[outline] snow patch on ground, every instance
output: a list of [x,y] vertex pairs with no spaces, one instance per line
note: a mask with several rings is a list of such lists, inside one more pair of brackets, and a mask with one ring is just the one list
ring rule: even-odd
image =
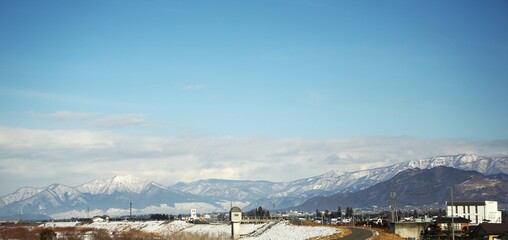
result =
[[[183,232],[195,233],[202,234],[208,234],[215,235],[230,234],[231,232],[231,226],[228,224],[195,224],[197,225],[192,225],[192,226],[183,230]],[[241,235],[245,235],[250,233],[263,226],[265,224],[241,224],[240,229],[240,233]]]
[[267,239],[292,239],[296,240],[300,239],[304,240],[313,237],[326,236],[338,233],[338,229],[329,227],[321,227],[301,226],[291,225],[286,221],[282,221],[284,222],[280,222],[269,229],[259,236],[257,237],[245,237],[241,239],[257,239],[262,240]]
[[[182,221],[174,221],[170,222],[162,221],[156,221],[134,222],[123,221],[121,222],[96,222],[82,225],[78,222],[50,222],[40,225],[40,227],[51,227],[55,228],[62,227],[73,227],[77,226],[87,228],[103,229],[108,231],[114,233],[132,230],[136,230],[169,235],[182,231],[192,233],[217,235],[230,234],[232,227],[228,224],[192,224]],[[308,226],[299,226],[291,225],[285,220],[274,225],[260,235],[255,237],[246,236],[261,229],[268,223],[260,224],[241,224],[240,229],[241,239],[296,239],[307,239],[312,237],[327,236],[337,233],[339,230],[335,228],[318,226],[314,227]]]
[[81,223],[79,222],[49,222],[39,225],[39,227],[46,228],[54,228],[71,227],[75,227],[79,225]]

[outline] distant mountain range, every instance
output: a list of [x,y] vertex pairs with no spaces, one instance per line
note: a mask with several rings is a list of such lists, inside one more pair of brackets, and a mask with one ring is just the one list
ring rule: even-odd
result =
[[508,175],[502,174],[487,176],[475,171],[466,171],[442,166],[429,169],[409,169],[399,173],[389,180],[377,184],[361,191],[349,193],[339,193],[329,196],[321,196],[313,198],[293,208],[303,210],[328,209],[336,209],[339,205],[353,207],[371,207],[374,205],[381,207],[385,207],[389,206],[391,201],[390,196],[391,191],[395,193],[397,205],[402,206],[443,205],[445,201],[451,201],[451,187],[453,191],[455,201],[476,201],[493,200],[501,202],[506,202],[508,198]]
[[173,212],[188,212],[188,204],[193,204],[209,211],[223,210],[223,206],[207,197],[175,191],[154,182],[142,180],[133,176],[117,176],[111,179],[95,180],[76,187],[70,187],[59,184],[54,184],[44,188],[21,188],[9,195],[0,198],[0,216],[7,216],[18,218],[22,215],[29,214],[38,216],[45,215],[56,218],[83,217],[106,214],[115,215],[130,215],[130,202],[133,202],[134,213]]
[[409,169],[428,169],[439,166],[445,166],[463,170],[474,170],[486,175],[491,175],[501,173],[508,173],[508,157],[490,157],[467,154],[444,156],[433,157],[427,159],[408,161],[399,163],[389,166],[372,169],[350,172],[330,171],[321,175],[289,182],[278,183],[262,181],[240,181],[211,179],[207,180],[203,180],[187,183],[178,183],[170,187],[171,189],[196,194],[201,196],[218,197],[223,197],[238,201],[248,201],[251,203],[246,208],[252,208],[260,206],[272,209],[274,204],[277,209],[286,208],[296,206],[313,197],[320,196],[327,196],[336,193],[355,192],[372,186],[376,184],[390,179],[400,172]]
[[[150,181],[142,180],[132,176],[117,176],[111,179],[95,180],[76,187],[71,187],[60,184],[54,184],[44,188],[20,188],[16,192],[0,198],[0,219],[11,217],[19,218],[20,214],[36,216],[46,215],[55,218],[82,217],[93,215],[107,214],[115,216],[129,214],[129,203],[133,202],[134,214],[157,213],[187,213],[191,207],[203,212],[228,211],[231,202],[246,209],[262,206],[269,209],[280,209],[298,206],[314,206],[327,202],[308,202],[325,197],[337,197],[339,192],[347,196],[361,193],[375,185],[386,184],[399,173],[409,169],[421,169],[408,172],[420,171],[440,166],[444,166],[461,170],[475,170],[481,175],[497,175],[497,179],[492,178],[482,179],[477,176],[470,181],[477,181],[477,185],[471,185],[461,182],[457,189],[475,188],[478,194],[488,194],[491,188],[481,187],[502,184],[493,182],[508,179],[508,157],[491,157],[462,154],[463,155],[443,156],[404,162],[385,167],[351,172],[330,171],[321,175],[289,182],[250,181],[211,179],[185,183],[181,182],[168,187]],[[441,178],[446,178],[446,175],[436,175],[437,181]],[[365,204],[375,204],[366,199]],[[412,204],[420,204],[417,200]],[[434,201],[443,201],[439,198]],[[468,192],[474,193],[473,189]]]

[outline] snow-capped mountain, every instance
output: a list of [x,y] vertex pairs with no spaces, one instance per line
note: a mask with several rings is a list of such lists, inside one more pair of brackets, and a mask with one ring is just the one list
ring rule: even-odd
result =
[[499,173],[508,173],[508,157],[488,157],[480,156],[469,154],[461,154],[463,155],[441,156],[421,160],[417,160],[400,163],[392,166],[397,169],[409,169],[413,168],[428,169],[439,166],[443,166],[455,168],[463,170],[471,170],[479,172],[485,175],[493,175]]
[[211,179],[185,183],[181,182],[172,186],[166,187],[151,181],[142,180],[133,176],[118,176],[108,179],[96,180],[74,187],[56,184],[43,188],[36,188],[24,187],[9,195],[0,198],[0,216],[14,215],[18,217],[20,213],[33,214],[44,214],[56,217],[85,217],[89,208],[96,214],[125,215],[129,213],[128,206],[133,201],[137,213],[168,212],[173,213],[187,212],[191,208],[198,208],[202,211],[227,211],[232,201],[248,210],[260,206],[270,209],[275,208],[279,209],[294,207],[315,196],[328,196],[338,193],[346,193],[357,192],[390,179],[402,171],[410,169],[429,169],[440,166],[450,167],[462,170],[473,170],[485,175],[492,175],[500,173],[508,174],[508,157],[490,157],[462,154],[463,155],[443,156],[397,163],[393,165],[379,168],[350,172],[330,171],[320,175],[288,182],[250,181]]
[[208,198],[172,190],[154,182],[142,180],[133,176],[117,176],[110,179],[95,180],[76,187],[70,187],[59,184],[53,184],[45,188],[20,188],[14,193],[1,198],[0,216],[12,216],[19,217],[20,213],[24,215],[51,216],[59,218],[76,217],[87,217],[89,210],[98,215],[106,214],[117,215],[125,215],[129,213],[129,206],[132,201],[136,213],[145,214],[156,212],[188,212],[188,205],[196,204],[211,211],[223,209],[220,204]]
[[475,171],[469,171],[453,168],[441,166],[428,169],[407,169],[397,174],[389,180],[377,184],[361,191],[350,193],[339,193],[329,196],[320,196],[307,200],[302,204],[293,208],[302,210],[327,209],[336,209],[339,202],[342,206],[359,207],[369,207],[373,205],[381,207],[388,207],[391,202],[389,192],[395,192],[397,197],[397,202],[400,206],[413,205],[419,206],[441,204],[450,200],[450,191],[449,187],[453,186],[454,197],[456,201],[478,201],[491,200],[505,203],[508,196],[508,181],[505,180],[508,175],[502,174],[501,179],[494,178],[493,175],[487,176]]
[[138,194],[146,187],[150,184],[153,184],[153,182],[147,181],[136,177],[131,175],[124,176],[116,176],[112,178],[108,179],[95,180],[76,187],[77,190],[83,193],[89,193],[93,195],[104,194],[110,195],[115,192],[138,193]]
[[25,199],[29,198],[39,193],[45,189],[41,188],[24,187],[22,187],[24,188],[20,188],[15,192],[9,195],[0,198],[0,207]]
[[473,170],[486,175],[491,175],[499,173],[508,173],[508,157],[486,157],[468,154],[460,154],[462,155],[442,156],[434,157],[425,159],[408,161],[395,164],[390,166],[351,172],[346,172],[330,171],[321,175],[291,182],[279,192],[273,194],[270,196],[288,196],[297,194],[300,195],[319,190],[332,193],[341,192],[352,192],[367,188],[382,181],[385,181],[393,177],[398,173],[405,170],[417,168],[422,169],[428,169],[440,166],[444,166],[464,170]]
[[0,215],[29,213],[46,214],[56,211],[66,211],[71,210],[87,202],[84,197],[79,191],[67,186],[59,184],[53,184],[45,188],[35,190],[36,194],[26,194],[18,200],[9,204],[7,204],[0,209]]
[[171,189],[183,192],[186,192],[198,195],[208,196],[218,198],[224,198],[234,200],[241,200],[239,201],[256,199],[264,197],[274,191],[274,187],[281,183],[265,181],[252,181],[213,179],[209,179],[207,180],[199,180],[194,182],[186,183],[180,182],[170,187]]
[[[249,186],[240,184],[236,181],[215,180],[204,180],[188,183],[178,183],[169,188],[182,191],[190,190],[195,194],[207,196],[217,196],[217,193],[226,189],[230,192],[241,192],[244,198],[235,198],[235,200],[244,200],[249,196],[251,203],[248,207],[252,207],[261,206],[271,208],[274,204],[279,208],[285,208],[295,206],[302,203],[309,198],[317,196],[325,196],[342,192],[355,192],[367,188],[376,184],[390,179],[400,172],[409,169],[419,168],[422,169],[428,169],[439,166],[444,166],[464,170],[473,170],[486,175],[490,175],[500,173],[508,173],[508,157],[494,157],[480,156],[469,154],[459,154],[461,155],[440,156],[424,159],[408,161],[399,163],[389,166],[365,170],[350,172],[330,171],[321,175],[284,183],[258,182],[249,182]],[[256,193],[250,190],[256,188]],[[256,196],[262,196],[266,197],[256,198]]]

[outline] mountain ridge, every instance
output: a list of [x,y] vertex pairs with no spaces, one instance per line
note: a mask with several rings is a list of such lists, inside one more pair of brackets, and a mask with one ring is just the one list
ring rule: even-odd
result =
[[100,213],[125,214],[128,203],[134,201],[136,209],[141,212],[156,211],[188,212],[189,206],[198,206],[206,211],[226,211],[231,202],[245,209],[258,207],[283,209],[300,205],[310,199],[320,196],[326,197],[339,193],[353,193],[363,190],[390,179],[402,171],[409,169],[421,168],[425,169],[440,166],[448,166],[464,170],[476,170],[484,174],[498,174],[500,179],[508,179],[508,175],[502,175],[508,172],[508,157],[491,157],[467,154],[440,156],[430,158],[403,162],[384,167],[348,172],[332,170],[320,175],[288,182],[275,182],[259,180],[242,180],[204,179],[188,183],[180,182],[170,186],[166,186],[130,175],[94,180],[74,187],[70,187],[62,184],[53,184],[44,188],[21,187],[13,193],[0,198],[0,216],[14,215],[24,212],[34,214],[45,214],[53,216],[65,216],[65,212],[77,211],[83,215],[90,205],[93,210]]
[[134,192],[139,193],[148,185],[154,183],[154,182],[146,180],[136,177],[132,175],[127,175],[123,176],[114,176],[113,178],[94,180],[76,187],[80,192],[85,193],[89,193],[93,195],[102,194],[111,194],[115,192]]
[[416,206],[442,204],[450,198],[450,187],[453,188],[455,201],[470,201],[493,200],[505,202],[508,195],[508,181],[504,180],[508,175],[499,180],[498,178],[486,176],[478,172],[470,170],[461,170],[444,166],[438,166],[430,169],[408,169],[399,173],[388,181],[384,181],[366,189],[357,192],[347,193],[339,193],[329,196],[320,196],[307,200],[302,204],[293,208],[301,210],[328,209],[335,209],[339,205],[354,207],[371,207],[374,205],[381,207],[388,207],[391,202],[389,194],[393,191],[397,197],[397,204],[401,206],[412,205]]
[[[370,169],[347,172],[332,170],[320,175],[296,180],[289,182],[274,182],[269,186],[262,187],[267,191],[262,193],[249,191],[249,188],[238,189],[233,183],[227,186],[230,191],[244,192],[241,196],[235,195],[228,195],[228,197],[241,201],[247,198],[254,200],[246,207],[253,208],[259,206],[272,208],[273,204],[281,208],[285,208],[297,205],[302,203],[309,198],[322,195],[326,196],[339,192],[352,192],[359,191],[391,178],[403,170],[415,168],[429,168],[439,166],[447,166],[465,170],[474,170],[489,175],[499,173],[508,173],[508,157],[495,157],[481,156],[470,154],[460,154],[456,155],[451,155],[439,156],[423,159],[412,160],[398,163],[387,166]],[[215,185],[205,180],[200,180],[184,184],[169,186],[172,189],[184,191],[190,191],[194,194],[209,196],[211,191],[215,193],[221,190],[227,182]],[[203,187],[199,184],[207,184],[207,191],[199,191]]]
[[[83,217],[87,216],[90,206],[97,215],[108,214],[124,215],[129,211],[121,210],[128,208],[129,204],[134,202],[137,210],[147,208],[154,209],[154,206],[160,208],[156,211],[184,211],[176,205],[181,204],[195,203],[212,210],[221,209],[221,205],[215,201],[196,195],[170,190],[162,185],[154,182],[145,180],[129,175],[126,176],[118,176],[108,179],[93,180],[75,187],[71,187],[61,184],[52,184],[43,188],[22,187],[12,194],[0,198],[0,216],[19,216],[19,214],[28,214],[36,216],[42,216],[75,217]],[[71,216],[65,215],[65,211],[74,214]]]

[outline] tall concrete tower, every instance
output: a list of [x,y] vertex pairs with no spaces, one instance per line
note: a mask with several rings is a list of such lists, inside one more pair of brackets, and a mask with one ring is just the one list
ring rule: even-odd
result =
[[232,238],[235,240],[240,239],[240,225],[242,218],[242,213],[240,208],[238,207],[232,207],[230,211],[230,218],[232,229],[231,227],[232,233]]

